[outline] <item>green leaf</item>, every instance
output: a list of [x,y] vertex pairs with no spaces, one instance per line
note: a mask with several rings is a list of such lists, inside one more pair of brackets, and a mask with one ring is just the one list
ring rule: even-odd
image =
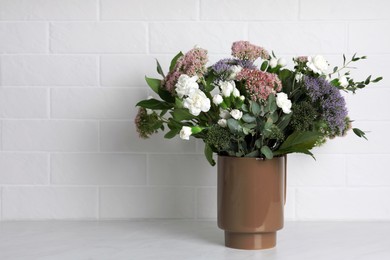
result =
[[266,61],[264,61],[261,65],[260,69],[261,71],[265,71],[268,66],[269,62],[267,59]]
[[249,114],[244,114],[242,117],[242,119],[244,122],[249,123],[253,122],[257,119]]
[[270,94],[268,98],[268,102],[267,104],[268,112],[269,110],[272,114],[277,108],[275,95],[274,94]]
[[241,126],[239,125],[238,121],[232,118],[231,118],[227,120],[227,124],[229,128],[232,132],[239,132],[241,130]]
[[292,115],[292,113],[288,113],[290,114],[285,114],[282,116],[277,124],[277,127],[281,130],[283,131],[288,125],[291,119]]
[[157,70],[158,74],[160,74],[164,79],[165,77],[165,76],[161,66],[158,60],[156,59],[157,66]]
[[204,86],[206,91],[209,92],[211,92],[215,87],[215,85],[213,83],[216,77],[213,73],[209,73],[209,74],[206,79],[206,86]]
[[279,76],[280,80],[283,81],[287,79],[287,78],[291,76],[291,71],[287,69],[284,69],[280,71]]
[[253,101],[250,101],[250,105],[251,113],[252,111],[253,115],[257,116],[260,115],[261,111],[261,107],[260,106],[257,102]]
[[201,132],[202,130],[203,132],[203,128],[198,126],[195,126],[191,127],[191,130],[192,134],[197,134]]
[[258,157],[260,155],[258,150],[254,150],[256,151],[253,151],[245,155],[244,157]]
[[176,97],[172,96],[172,94],[168,91],[164,89],[160,88],[159,87],[158,94],[160,97],[160,98],[169,103],[175,103],[175,98]]
[[365,85],[366,83],[366,85],[370,83],[371,79],[371,75],[368,77],[367,78],[364,83]]
[[304,147],[305,149],[309,149],[313,148],[315,144],[318,139],[323,134],[316,132],[308,132],[310,131],[304,132],[300,132],[296,131],[287,137],[287,138],[282,144],[279,149],[281,150],[286,149],[292,149],[295,147]]
[[368,140],[366,136],[365,137],[366,133],[365,132],[357,128],[354,128],[352,129],[353,131],[357,136],[365,139]]
[[213,152],[211,148],[208,144],[205,144],[204,153],[206,158],[212,167],[213,166],[216,164],[214,160],[213,159]]
[[150,99],[148,100],[144,100],[137,103],[136,106],[140,106],[141,107],[156,110],[162,110],[169,109],[173,107],[172,105],[166,102],[157,100],[155,99]]
[[261,149],[261,153],[268,159],[272,159],[273,157],[273,153],[269,147],[267,146],[263,146]]
[[172,72],[176,64],[178,59],[183,56],[183,53],[181,52],[179,52],[172,60],[170,64],[170,66],[169,71]]
[[384,78],[382,77],[377,77],[377,78],[371,81],[372,82],[374,83],[378,82]]
[[196,118],[187,110],[189,109],[181,108],[175,108],[172,113],[173,118],[178,121],[186,120],[190,120]]
[[180,129],[173,129],[171,130],[164,135],[164,138],[169,139],[171,139],[177,135],[180,131]]
[[159,90],[161,85],[161,80],[152,78],[147,78],[149,77],[145,76],[145,79],[150,88],[156,93],[159,94]]

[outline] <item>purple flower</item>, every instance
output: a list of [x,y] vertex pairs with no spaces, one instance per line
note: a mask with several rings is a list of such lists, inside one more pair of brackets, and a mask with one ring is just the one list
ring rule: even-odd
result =
[[346,118],[348,113],[345,100],[338,89],[330,84],[329,82],[322,78],[317,78],[305,76],[304,79],[304,84],[310,98],[313,103],[317,103],[319,104],[323,119],[326,121],[331,131],[331,135],[338,135],[342,134],[345,130],[347,126]]
[[225,59],[220,60],[212,66],[212,69],[218,74],[222,74],[230,70],[231,67],[237,65],[243,67],[243,68],[254,69],[256,68],[252,61],[247,60],[233,59],[229,58],[225,58]]

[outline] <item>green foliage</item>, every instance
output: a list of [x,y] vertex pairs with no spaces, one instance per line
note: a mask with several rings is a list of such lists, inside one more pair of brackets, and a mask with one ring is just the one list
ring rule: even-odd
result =
[[282,144],[277,151],[274,152],[274,155],[279,155],[291,153],[303,153],[307,154],[312,155],[312,154],[309,150],[313,148],[315,145],[317,141],[322,135],[321,133],[315,132],[300,132],[296,131],[287,137],[287,138]]
[[158,131],[158,129],[162,127],[162,123],[159,119],[156,113],[148,114],[145,108],[140,107],[136,116],[135,121],[136,129],[140,137],[145,139],[150,137],[150,136]]
[[139,106],[145,108],[156,110],[162,110],[169,109],[173,107],[173,105],[163,101],[161,101],[154,99],[150,99],[148,100],[144,100],[137,103],[136,106]]
[[352,129],[355,134],[359,137],[363,138],[367,140],[366,133],[363,131],[357,128],[354,128]]
[[212,166],[214,166],[216,164],[214,160],[213,159],[213,152],[210,146],[206,144],[205,143],[204,153],[207,160],[210,164]]
[[232,135],[228,129],[221,127],[218,125],[214,125],[208,129],[206,134],[205,143],[212,147],[215,152],[219,152],[228,150],[230,147],[231,137]]
[[179,52],[172,60],[170,64],[169,70],[171,73],[174,69],[179,58],[181,58],[184,54],[181,52]]
[[303,132],[306,131],[312,131],[313,129],[313,125],[317,117],[317,113],[314,107],[309,102],[303,101],[292,106],[292,111],[294,111],[292,115],[291,121],[291,125],[294,130]]

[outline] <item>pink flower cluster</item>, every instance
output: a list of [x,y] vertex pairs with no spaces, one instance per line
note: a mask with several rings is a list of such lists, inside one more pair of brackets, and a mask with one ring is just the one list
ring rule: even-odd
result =
[[244,85],[248,94],[253,101],[266,100],[271,93],[281,92],[282,85],[280,80],[276,74],[265,72],[255,69],[244,69],[237,75],[236,80],[241,81],[241,80],[245,81]]
[[258,58],[260,57],[263,59],[269,59],[270,57],[269,53],[262,47],[254,45],[247,41],[236,41],[238,42],[234,42],[231,49],[232,49],[232,56],[233,56],[239,59],[244,60],[254,61]]
[[306,56],[299,56],[295,58],[296,61],[300,63],[306,63],[308,61],[308,57]]
[[207,70],[206,65],[208,61],[207,50],[199,48],[193,48],[183,56],[178,59],[173,71],[169,72],[163,81],[164,88],[174,94],[174,89],[180,75],[185,74],[191,77],[197,75],[200,79]]

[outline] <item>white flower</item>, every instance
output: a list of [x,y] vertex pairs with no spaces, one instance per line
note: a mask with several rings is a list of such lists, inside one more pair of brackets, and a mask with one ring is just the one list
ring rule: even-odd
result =
[[241,101],[244,101],[245,100],[245,96],[241,95],[240,98]]
[[328,63],[323,56],[319,55],[317,55],[313,57],[308,56],[308,61],[306,64],[309,69],[316,73],[321,74],[326,74],[329,65]]
[[299,82],[303,79],[303,74],[301,73],[297,73],[295,77],[295,79],[298,83]]
[[221,95],[217,94],[218,95],[214,95],[213,99],[213,103],[216,105],[218,105],[222,103],[223,101],[223,97]]
[[287,94],[280,92],[279,94],[278,92],[276,99],[276,103],[279,108],[282,108],[283,112],[287,114],[291,113],[291,108],[292,104],[290,99],[289,101]]
[[226,119],[230,118],[230,114],[228,110],[225,110],[221,109],[220,112],[219,116],[221,117],[219,118]]
[[195,92],[190,93],[188,97],[184,99],[183,105],[184,107],[189,109],[189,111],[192,115],[197,116],[199,115],[201,111],[204,112],[208,112],[210,108],[210,99],[208,99],[204,92],[198,89],[197,89],[193,91]]
[[227,120],[222,118],[223,119],[219,119],[218,121],[218,125],[220,125],[222,127],[226,127],[227,125]]
[[238,65],[234,65],[232,66],[231,66],[229,70],[230,74],[228,78],[228,80],[234,80],[236,78],[237,74],[241,72],[242,68],[242,67]]
[[178,81],[175,86],[176,88],[175,90],[178,96],[178,97],[182,98],[184,96],[188,96],[197,89],[199,89],[199,86],[197,82],[198,78],[197,76],[189,77],[189,76],[185,74],[181,74],[178,80]]
[[271,58],[270,62],[269,60],[269,65],[271,68],[275,68],[278,64],[278,60],[275,58]]
[[180,132],[180,138],[184,140],[189,140],[190,137],[192,133],[192,128],[187,126],[183,126]]
[[347,76],[341,76],[338,80],[341,87],[345,88],[346,87],[349,85],[348,80],[346,77]]
[[243,112],[237,109],[233,109],[230,113],[230,114],[233,118],[237,120],[241,119],[241,118],[243,114]]
[[222,90],[222,95],[225,97],[229,97],[233,91],[234,87],[235,89],[235,85],[234,81],[222,81],[218,84],[220,84],[221,92]]
[[236,88],[234,88],[233,92],[233,96],[236,97],[240,97],[240,93],[238,89]]
[[277,64],[281,67],[285,67],[287,64],[287,60],[284,58],[280,58],[277,60]]

